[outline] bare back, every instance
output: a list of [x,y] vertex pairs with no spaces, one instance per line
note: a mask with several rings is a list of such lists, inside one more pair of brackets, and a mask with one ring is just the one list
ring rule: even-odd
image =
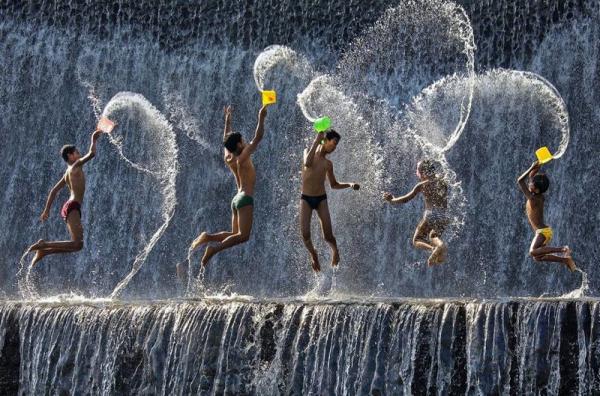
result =
[[243,191],[248,195],[253,196],[256,179],[256,172],[251,157],[241,161],[237,157],[230,153],[225,153],[225,161],[235,178],[238,191]]
[[303,160],[302,171],[302,193],[309,196],[318,196],[326,194],[325,183],[327,172],[331,166],[331,161],[324,157],[319,149],[313,159],[310,167],[305,166]]
[[423,184],[422,188],[422,192],[424,197],[426,209],[447,209],[448,193],[448,185],[443,179],[439,179],[435,178],[437,179],[432,179]]
[[83,169],[81,165],[72,165],[68,167],[64,177],[66,184],[70,191],[70,199],[78,202],[81,204],[83,201],[85,190],[85,175]]
[[545,228],[546,226],[544,222],[544,196],[541,194],[532,194],[531,198],[527,199],[526,206],[526,212],[528,220],[530,224],[534,231],[541,228]]

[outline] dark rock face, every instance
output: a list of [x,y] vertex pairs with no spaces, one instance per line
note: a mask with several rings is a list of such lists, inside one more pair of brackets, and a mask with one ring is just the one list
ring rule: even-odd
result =
[[199,394],[506,394],[593,394],[599,391],[597,352],[600,317],[598,301],[523,300],[507,302],[422,301],[352,303],[244,302],[198,302],[77,305],[7,303],[0,308],[1,361],[0,378],[4,394]]

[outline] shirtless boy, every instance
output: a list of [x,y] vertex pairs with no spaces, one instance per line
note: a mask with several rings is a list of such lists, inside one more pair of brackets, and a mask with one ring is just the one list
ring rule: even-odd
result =
[[333,234],[325,187],[325,178],[329,179],[331,189],[342,189],[351,188],[355,190],[359,190],[359,183],[339,183],[334,176],[333,163],[326,157],[336,149],[341,137],[336,131],[330,130],[326,133],[317,133],[310,149],[305,149],[302,171],[302,188],[300,204],[300,218],[302,238],[311,257],[312,267],[315,272],[320,272],[320,265],[317,253],[312,243],[311,236],[311,219],[313,210],[316,210],[320,221],[324,239],[329,244],[332,254],[331,265],[336,266],[340,259],[336,240]]
[[[535,234],[529,249],[529,253],[535,261],[546,261],[564,264],[570,271],[574,271],[576,267],[575,263],[571,256],[571,252],[568,246],[558,247],[553,247],[547,246],[553,236],[553,232],[552,228],[547,226],[544,221],[544,194],[547,190],[549,186],[549,180],[545,174],[538,173],[541,165],[536,160],[518,179],[518,184],[521,190],[527,199],[526,206],[526,213],[530,224]],[[556,253],[560,253],[564,256],[557,256]]]
[[81,224],[81,206],[83,202],[85,190],[85,175],[82,167],[96,155],[96,143],[98,138],[103,132],[98,129],[92,133],[90,147],[87,154],[82,156],[75,146],[71,145],[66,145],[61,148],[61,156],[67,163],[67,169],[64,175],[52,189],[47,199],[44,210],[40,217],[42,222],[46,221],[49,216],[49,212],[57,194],[63,187],[67,186],[70,192],[70,197],[63,205],[61,211],[61,216],[66,223],[71,239],[70,241],[59,241],[49,242],[41,239],[30,247],[28,250],[37,252],[32,260],[32,266],[39,262],[45,256],[58,253],[66,253],[75,252],[81,250],[83,246],[83,228]]
[[231,120],[232,110],[231,106],[227,106],[224,111],[225,115],[225,124],[223,141],[224,145],[224,160],[234,176],[238,191],[231,202],[232,220],[231,231],[225,231],[212,234],[203,231],[193,242],[191,246],[192,251],[205,243],[216,242],[216,244],[207,246],[201,261],[203,266],[207,265],[212,256],[221,251],[245,242],[249,240],[253,222],[253,197],[256,178],[256,172],[252,160],[252,155],[257,148],[264,135],[264,123],[267,112],[266,105],[261,108],[258,115],[258,122],[253,140],[247,145],[240,134],[231,130]]
[[412,241],[414,246],[419,249],[430,250],[431,254],[428,260],[428,265],[431,266],[442,263],[446,260],[447,249],[445,244],[441,239],[442,234],[450,222],[450,218],[447,214],[448,186],[444,179],[438,175],[439,169],[439,164],[431,160],[425,160],[417,163],[417,176],[421,181],[408,194],[398,197],[393,197],[391,193],[383,193],[384,200],[393,204],[403,204],[410,201],[422,192],[425,202],[425,210],[423,218],[417,227]]

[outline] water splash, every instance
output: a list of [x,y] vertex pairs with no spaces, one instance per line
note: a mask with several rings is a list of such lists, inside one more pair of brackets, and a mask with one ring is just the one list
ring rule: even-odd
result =
[[36,289],[33,280],[31,279],[33,266],[30,262],[27,261],[27,257],[30,253],[35,255],[35,252],[30,252],[26,250],[21,257],[19,261],[19,268],[17,274],[18,287],[21,294],[22,298],[31,300],[39,298],[39,294]]
[[[386,107],[395,108],[402,113],[406,104],[412,102],[414,106],[434,97],[443,97],[447,80],[466,78],[468,82],[474,75],[474,58],[475,48],[473,30],[468,16],[462,7],[450,1],[438,0],[408,0],[395,7],[388,9],[376,23],[352,43],[337,67],[336,79],[344,91],[355,97],[362,96],[382,99]],[[471,110],[473,90],[472,84],[468,89],[461,91],[462,96],[444,104],[445,117],[453,119],[454,124],[445,126],[444,134],[448,136],[444,145],[439,147],[441,151],[447,151],[456,143],[466,124]]]
[[580,269],[581,268],[576,268],[575,271],[581,274],[581,283],[580,287],[572,291],[562,295],[560,298],[569,299],[579,299],[584,297],[589,294],[590,291],[588,277],[587,273]]
[[[176,204],[175,183],[178,170],[177,149],[174,132],[170,124],[154,106],[140,94],[128,92],[121,92],[114,96],[107,104],[102,115],[114,120],[120,123],[119,127],[109,135],[110,141],[117,149],[120,155],[129,165],[138,170],[149,174],[156,178],[161,187],[163,197],[162,210],[163,223],[155,232],[145,246],[134,259],[131,270],[117,285],[111,294],[111,298],[116,298],[140,269],[148,255],[161,237],[168,226],[174,214]],[[124,144],[130,132],[122,120],[129,121],[129,117],[137,116],[136,121],[143,123],[143,132],[146,148],[137,161],[133,161],[126,156]]]
[[290,73],[296,77],[309,78],[314,74],[314,70],[310,62],[304,56],[299,54],[287,46],[277,45],[271,45],[263,50],[255,60],[253,68],[253,74],[256,85],[259,90],[265,90],[265,81],[274,67],[281,67],[285,69],[286,73]]

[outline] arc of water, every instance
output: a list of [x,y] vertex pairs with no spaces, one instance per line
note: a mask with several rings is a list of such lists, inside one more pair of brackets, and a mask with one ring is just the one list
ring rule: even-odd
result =
[[117,285],[109,297],[113,298],[117,298],[135,275],[137,274],[147,257],[164,233],[174,215],[176,204],[175,185],[175,181],[178,170],[178,165],[177,152],[174,132],[170,124],[163,116],[146,98],[139,94],[128,92],[121,92],[114,96],[107,104],[103,112],[103,116],[109,116],[111,112],[123,107],[134,105],[138,106],[157,121],[161,126],[166,136],[166,141],[167,145],[166,149],[168,157],[173,161],[169,165],[169,169],[164,172],[156,171],[151,170],[132,161],[125,156],[122,149],[121,140],[114,138],[110,139],[111,143],[116,146],[121,157],[129,164],[136,169],[151,174],[157,178],[162,187],[163,195],[163,216],[164,222],[155,232],[148,243],[135,258],[130,271]]
[[[509,72],[515,74],[525,76],[534,81],[539,86],[548,91],[555,97],[556,101],[548,103],[556,110],[561,131],[561,139],[557,150],[553,155],[554,158],[560,158],[565,152],[570,140],[570,135],[569,116],[566,103],[554,85],[545,78],[535,72],[510,70]],[[507,72],[506,70],[500,69],[501,72]]]

